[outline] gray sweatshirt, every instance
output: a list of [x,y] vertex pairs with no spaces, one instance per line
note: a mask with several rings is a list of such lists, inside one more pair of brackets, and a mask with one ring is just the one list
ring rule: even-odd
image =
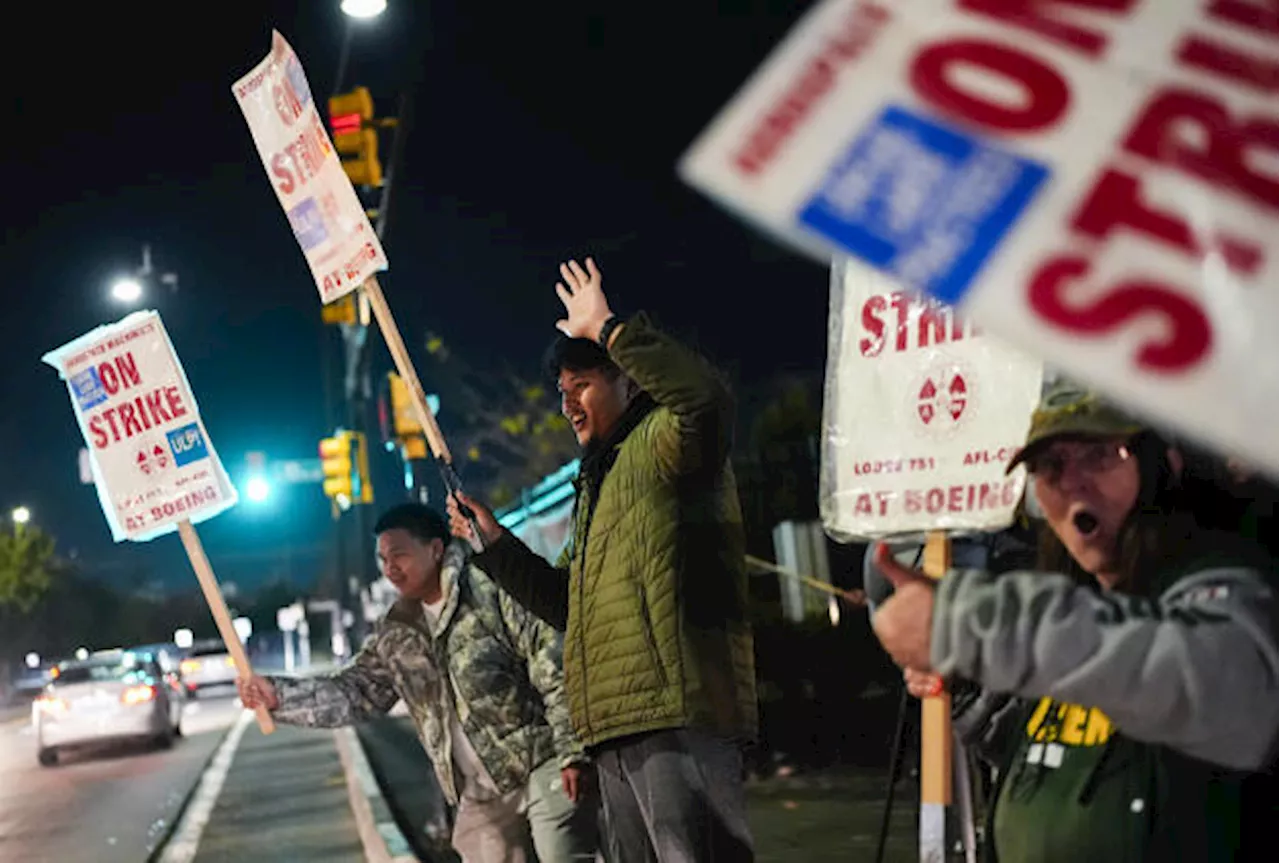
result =
[[1180,579],[1156,599],[1092,591],[1061,575],[1018,571],[995,577],[977,570],[954,571],[939,583],[934,607],[931,663],[937,672],[975,682],[986,692],[956,717],[956,730],[978,744],[1004,705],[996,693],[1032,698],[1044,696],[1098,708],[1131,740],[1165,746],[1198,759],[1241,771],[1257,769],[1274,757],[1278,726],[1277,607],[1275,594],[1256,570],[1239,567],[1206,568]]

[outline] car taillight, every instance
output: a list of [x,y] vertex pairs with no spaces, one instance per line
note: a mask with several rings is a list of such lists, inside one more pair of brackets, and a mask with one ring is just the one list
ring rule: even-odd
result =
[[197,672],[200,668],[200,662],[197,660],[185,660],[181,663],[180,667],[183,674],[191,674]]
[[157,694],[156,688],[152,685],[142,685],[128,688],[124,692],[121,697],[123,703],[127,705],[134,705],[147,702],[153,700]]
[[58,697],[50,695],[43,695],[36,699],[36,703],[39,709],[45,713],[58,714],[67,712],[68,707],[67,703],[62,699]]

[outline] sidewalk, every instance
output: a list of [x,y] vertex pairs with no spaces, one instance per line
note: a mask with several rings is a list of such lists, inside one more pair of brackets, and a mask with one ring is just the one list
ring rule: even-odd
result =
[[264,736],[255,724],[248,725],[235,751],[225,781],[199,842],[195,863],[238,863],[308,861],[318,863],[362,861],[366,860],[334,734],[328,731],[299,729],[279,724],[272,735]]

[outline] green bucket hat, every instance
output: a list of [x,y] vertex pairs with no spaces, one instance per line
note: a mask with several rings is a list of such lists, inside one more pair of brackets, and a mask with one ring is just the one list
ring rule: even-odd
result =
[[1010,461],[1006,473],[1010,472],[1053,439],[1068,436],[1096,436],[1103,437],[1132,436],[1144,430],[1147,426],[1120,411],[1093,392],[1069,381],[1059,380],[1046,389],[1036,410],[1033,414],[1026,442]]

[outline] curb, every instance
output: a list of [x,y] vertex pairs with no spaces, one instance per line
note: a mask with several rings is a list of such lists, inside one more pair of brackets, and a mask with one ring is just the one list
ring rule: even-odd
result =
[[[171,822],[147,858],[147,863],[185,863],[195,858],[199,840],[208,821],[241,738],[252,717],[252,712],[245,711],[224,733],[220,741],[201,768],[200,775],[180,804]],[[207,806],[202,805],[192,808],[199,796],[203,805],[205,799],[212,798]],[[215,763],[220,769],[215,773]]]
[[419,863],[419,859],[396,822],[374,775],[355,730],[349,726],[333,730],[335,741],[347,781],[348,794],[368,863]]

